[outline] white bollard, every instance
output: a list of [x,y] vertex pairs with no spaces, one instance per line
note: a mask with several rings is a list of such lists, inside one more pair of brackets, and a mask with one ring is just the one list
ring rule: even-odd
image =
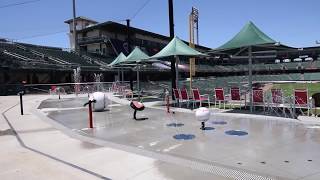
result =
[[97,101],[94,103],[93,104],[93,111],[103,111],[105,109],[106,105],[107,98],[106,98],[104,93],[102,92],[94,92],[90,98],[91,100],[91,98]]
[[197,109],[195,113],[195,116],[198,121],[200,121],[202,126],[201,127],[202,130],[205,130],[205,122],[209,120],[210,118],[210,113],[209,109],[204,107],[201,107]]

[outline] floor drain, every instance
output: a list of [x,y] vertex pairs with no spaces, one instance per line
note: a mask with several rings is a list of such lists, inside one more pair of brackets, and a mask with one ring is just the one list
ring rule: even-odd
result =
[[286,163],[289,163],[289,161],[287,160],[283,161]]
[[239,165],[242,165],[242,163],[240,162],[236,163]]
[[263,161],[259,163],[263,164],[267,164],[266,163],[265,161]]
[[236,130],[231,130],[224,132],[228,135],[243,136],[248,135],[248,133],[244,131]]
[[312,162],[311,158],[310,160],[309,158],[308,162]]
[[190,140],[195,138],[195,135],[191,134],[176,134],[178,135],[174,135],[173,138],[179,140]]
[[217,125],[224,125],[228,123],[225,121],[213,121],[210,123]]
[[171,123],[166,125],[169,127],[180,127],[185,125],[182,123]]

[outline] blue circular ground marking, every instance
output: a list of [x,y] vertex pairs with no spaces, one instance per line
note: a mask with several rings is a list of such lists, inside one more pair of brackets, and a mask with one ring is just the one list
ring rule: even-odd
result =
[[212,127],[205,127],[205,129],[203,129],[199,128],[202,130],[214,130],[216,128]]
[[169,127],[180,127],[185,125],[182,123],[171,123],[166,125]]
[[217,125],[224,125],[228,123],[225,121],[213,121],[210,123]]
[[176,134],[178,135],[174,135],[173,138],[179,140],[190,140],[195,138],[195,135],[191,134]]
[[224,132],[228,135],[243,136],[248,135],[248,132],[243,131],[239,130],[231,130]]

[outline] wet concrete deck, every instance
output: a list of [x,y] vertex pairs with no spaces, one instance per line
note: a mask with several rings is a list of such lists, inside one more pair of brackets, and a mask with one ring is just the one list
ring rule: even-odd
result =
[[[209,170],[212,166],[254,174],[263,177],[267,177],[275,179],[320,179],[320,129],[314,126],[302,124],[295,120],[282,119],[280,118],[276,119],[264,116],[245,115],[222,113],[212,113],[210,120],[205,124],[209,127],[213,127],[213,130],[203,131],[199,129],[200,123],[195,120],[193,113],[176,111],[175,114],[168,114],[164,110],[152,108],[147,108],[142,112],[138,112],[137,117],[148,117],[148,120],[140,121],[136,121],[132,119],[133,110],[127,105],[120,104],[116,103],[110,106],[107,111],[101,112],[94,112],[94,129],[88,129],[88,114],[87,109],[81,107],[87,98],[76,98],[78,99],[52,100],[43,101],[40,107],[44,112],[48,108],[57,108],[59,109],[47,112],[48,117],[77,133],[108,143],[109,142],[122,145],[123,150],[130,151],[140,152],[141,154],[151,152],[149,156],[174,163],[190,163],[191,168],[205,171],[214,174],[214,170]],[[195,138],[191,140],[178,140],[173,138],[173,136],[181,133],[195,135]],[[249,133],[245,136],[231,136],[224,133],[229,130],[242,130]],[[180,127],[170,127],[167,125],[174,122],[185,124]],[[213,123],[217,121],[222,121],[227,123]]]
[[[1,97],[0,108],[0,139],[1,145],[0,152],[1,156],[0,167],[0,179],[45,179],[49,180],[64,179],[107,179],[140,180],[151,179],[155,180],[170,179],[177,179],[192,180],[197,178],[205,180],[221,180],[230,179],[207,172],[150,157],[136,153],[132,153],[104,144],[99,146],[96,138],[90,138],[71,131],[67,128],[48,118],[41,113],[36,109],[41,101],[51,96],[46,95],[28,95],[23,97],[24,101],[24,115],[20,116],[19,97],[15,96],[7,97]],[[56,110],[57,107],[45,110]]]

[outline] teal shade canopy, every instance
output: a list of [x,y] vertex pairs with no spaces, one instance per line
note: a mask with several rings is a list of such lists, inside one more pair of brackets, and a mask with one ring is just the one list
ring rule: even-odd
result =
[[139,47],[135,47],[133,51],[129,54],[125,60],[120,63],[125,64],[132,64],[137,63],[144,62],[148,61],[150,57],[142,51]]
[[122,52],[107,66],[115,66],[119,64],[125,60],[126,58],[126,57]]
[[233,38],[221,46],[213,50],[222,50],[233,49],[242,47],[246,47],[250,46],[268,44],[274,44],[277,42],[271,38],[261,31],[253,22],[249,21],[240,31],[240,32],[236,34]]
[[200,52],[199,52],[186,44],[181,40],[178,37],[174,37],[162,50],[150,58],[156,59],[161,58],[173,56],[206,56],[206,55]]

